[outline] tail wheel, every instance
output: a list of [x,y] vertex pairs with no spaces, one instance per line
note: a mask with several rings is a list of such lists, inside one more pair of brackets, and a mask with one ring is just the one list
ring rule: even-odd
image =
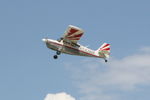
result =
[[56,59],[59,57],[56,55],[54,55],[53,58]]

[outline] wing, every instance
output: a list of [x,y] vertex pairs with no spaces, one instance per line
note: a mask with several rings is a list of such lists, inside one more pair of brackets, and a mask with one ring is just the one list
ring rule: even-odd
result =
[[82,29],[72,25],[71,26],[70,24],[65,32],[64,37],[63,35],[63,40],[69,42],[76,44],[77,44],[77,41],[80,40],[80,39],[84,32]]

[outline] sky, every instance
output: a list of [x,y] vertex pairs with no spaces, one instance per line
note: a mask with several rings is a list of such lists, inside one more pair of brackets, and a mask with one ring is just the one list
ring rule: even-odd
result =
[[[150,44],[150,1],[148,0],[0,0],[0,100],[53,100],[127,100],[146,100],[150,98],[149,94],[150,92]],[[57,60],[53,60],[53,56],[56,52],[48,49],[42,41],[42,38],[47,37],[53,39],[57,39],[61,37],[69,24],[82,28],[85,32],[79,43],[92,49],[95,50],[101,46],[104,42],[111,43],[111,56],[108,63],[104,63],[102,59],[73,56],[61,54]]]

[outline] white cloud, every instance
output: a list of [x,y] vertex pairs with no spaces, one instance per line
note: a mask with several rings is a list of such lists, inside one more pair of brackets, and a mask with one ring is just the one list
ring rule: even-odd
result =
[[52,94],[47,94],[47,95],[44,100],[75,100],[75,98],[74,98],[68,94],[64,92],[60,93]]
[[150,47],[144,47],[140,49],[142,52],[150,53]]
[[127,56],[121,59],[117,59],[111,58],[109,62],[107,64],[102,62],[100,62],[99,58],[98,60],[92,59],[94,60],[85,60],[77,64],[78,63],[69,63],[67,68],[73,73],[72,75],[76,86],[79,90],[79,94],[80,92],[83,96],[79,99],[84,100],[100,100],[98,99],[107,100],[119,100],[121,97],[117,91],[124,92],[134,92],[140,89],[139,85],[149,85],[150,83],[150,48],[149,50],[150,47],[145,47],[140,50],[142,51],[129,56]]
[[108,84],[119,85],[120,90],[121,89],[130,90],[138,88],[137,86],[140,85],[149,84],[150,82],[150,54],[146,53],[148,54],[143,53],[145,54],[138,54],[126,57],[120,60],[112,60],[109,65],[108,65],[110,69],[105,73],[106,77],[106,81]]

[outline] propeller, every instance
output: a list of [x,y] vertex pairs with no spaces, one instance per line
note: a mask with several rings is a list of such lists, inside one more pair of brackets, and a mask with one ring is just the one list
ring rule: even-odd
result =
[[47,42],[48,41],[48,37],[46,33],[43,34],[46,34],[46,37],[42,39],[43,42]]

